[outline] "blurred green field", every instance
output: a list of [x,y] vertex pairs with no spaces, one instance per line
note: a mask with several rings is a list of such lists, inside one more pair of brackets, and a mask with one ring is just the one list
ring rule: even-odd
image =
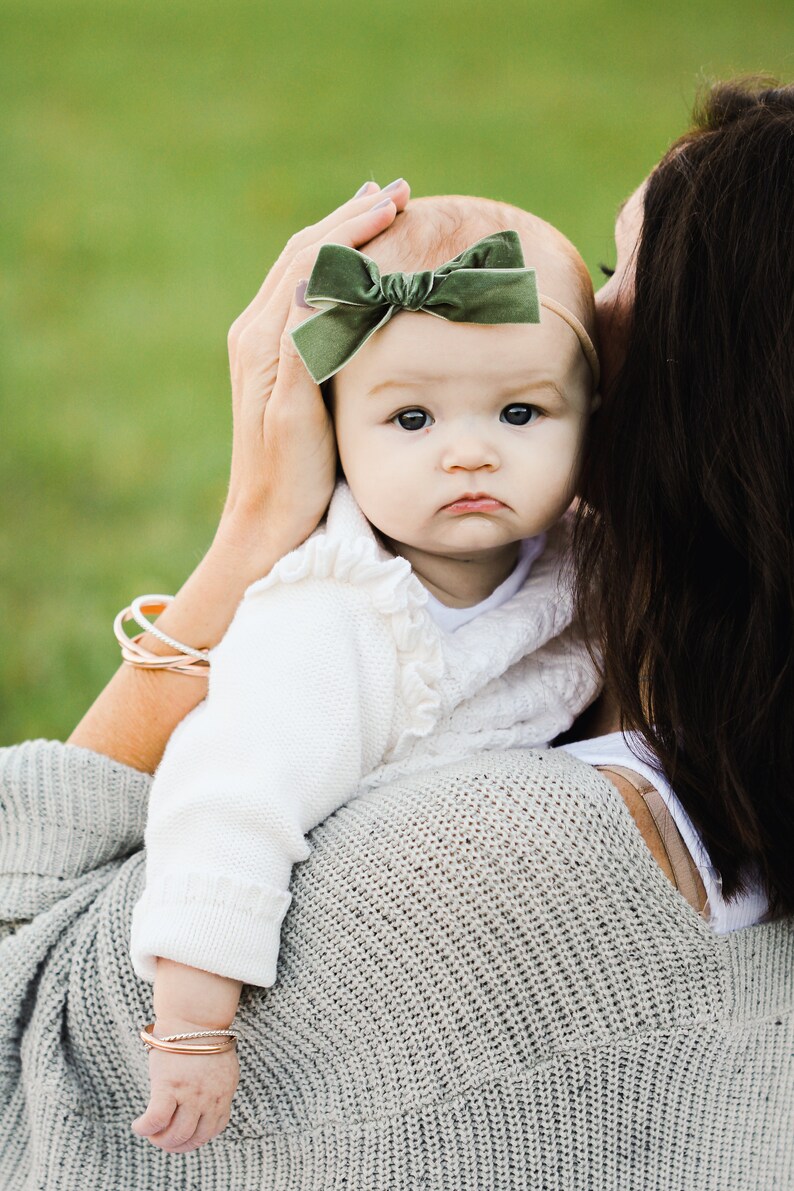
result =
[[794,78],[794,10],[788,0],[749,6],[736,0],[670,0],[665,6],[618,0],[588,0],[484,3],[480,0],[270,0],[167,0],[0,0],[0,300],[2,304],[0,462],[0,744],[32,736],[65,737],[118,663],[110,628],[113,613],[134,594],[178,588],[209,543],[223,498],[230,433],[225,336],[289,233],[347,197],[367,178],[409,177],[415,193],[478,192],[529,207],[558,225],[580,247],[595,275],[599,261],[612,259],[611,227],[615,208],[685,125],[695,88],[704,79],[760,69]]

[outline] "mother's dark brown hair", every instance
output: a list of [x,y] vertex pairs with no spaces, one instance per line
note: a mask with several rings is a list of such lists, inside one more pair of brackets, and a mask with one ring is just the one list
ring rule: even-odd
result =
[[626,359],[594,422],[576,534],[576,559],[583,612],[604,636],[606,681],[617,696],[625,726],[640,729],[700,832],[729,898],[757,874],[769,894],[773,917],[794,909],[794,89],[746,80],[713,87],[696,110],[694,128],[674,145],[647,181]]

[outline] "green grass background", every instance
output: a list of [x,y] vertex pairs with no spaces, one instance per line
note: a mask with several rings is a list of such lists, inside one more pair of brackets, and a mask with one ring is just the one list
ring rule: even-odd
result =
[[0,301],[2,305],[0,449],[0,741],[66,735],[118,664],[111,616],[133,594],[177,589],[210,541],[223,498],[230,436],[225,338],[228,325],[248,301],[289,233],[341,202],[368,178],[408,177],[417,193],[484,193],[529,207],[558,225],[579,246],[592,269],[611,258],[614,209],[684,127],[697,84],[708,78],[761,69],[794,78],[794,11],[789,0],[749,5],[738,0],[669,0],[665,5],[617,0],[379,0],[83,0],[0,0]]

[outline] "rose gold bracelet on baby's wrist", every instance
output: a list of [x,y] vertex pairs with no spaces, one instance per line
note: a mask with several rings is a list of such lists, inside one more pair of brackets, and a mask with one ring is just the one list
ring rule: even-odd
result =
[[[139,1035],[148,1053],[153,1049],[180,1054],[208,1054],[221,1053],[236,1047],[239,1035],[233,1030],[210,1030],[171,1035],[158,1039],[154,1034],[154,1023],[148,1023],[141,1028]],[[188,1039],[208,1038],[221,1037],[226,1041],[214,1044],[190,1043]]]
[[[209,651],[185,645],[165,633],[148,620],[149,616],[158,616],[175,598],[168,595],[144,595],[136,598],[131,605],[119,612],[114,621],[114,633],[120,646],[124,664],[138,668],[154,670],[167,670],[196,677],[207,678],[209,669]],[[171,655],[158,655],[145,648],[141,643],[141,639],[147,632],[177,652]],[[133,620],[143,631],[132,638],[127,635],[124,626]]]

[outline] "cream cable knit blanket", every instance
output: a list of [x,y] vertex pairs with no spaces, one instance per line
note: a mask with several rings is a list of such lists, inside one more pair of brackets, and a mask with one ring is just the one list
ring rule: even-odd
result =
[[128,952],[129,919],[143,884],[142,838],[150,780],[95,754],[55,743],[33,742],[0,751],[0,920],[33,919],[0,943],[0,1189],[7,1191],[507,1191],[788,1191],[794,1184],[794,930],[787,920],[717,938],[657,870],[616,791],[594,771],[559,751],[492,754],[365,794],[342,808],[312,833],[312,855],[296,871],[275,989],[245,988],[240,1011],[242,1077],[229,1125],[220,1137],[191,1155],[167,1155],[130,1132],[148,1097],[147,1059],[134,1029],[151,1012],[151,988],[133,975]]
[[305,834],[358,792],[486,750],[543,746],[568,727],[597,694],[598,678],[574,624],[571,591],[561,578],[566,528],[557,526],[521,590],[508,603],[447,634],[425,612],[427,593],[406,562],[383,551],[345,484],[337,486],[324,527],[249,589],[223,641],[213,652],[208,697],[173,734],[155,778],[146,833],[147,885],[133,916],[131,947],[136,974],[153,981],[157,955],[265,987],[275,980],[281,922],[288,906],[291,866],[309,855]]

